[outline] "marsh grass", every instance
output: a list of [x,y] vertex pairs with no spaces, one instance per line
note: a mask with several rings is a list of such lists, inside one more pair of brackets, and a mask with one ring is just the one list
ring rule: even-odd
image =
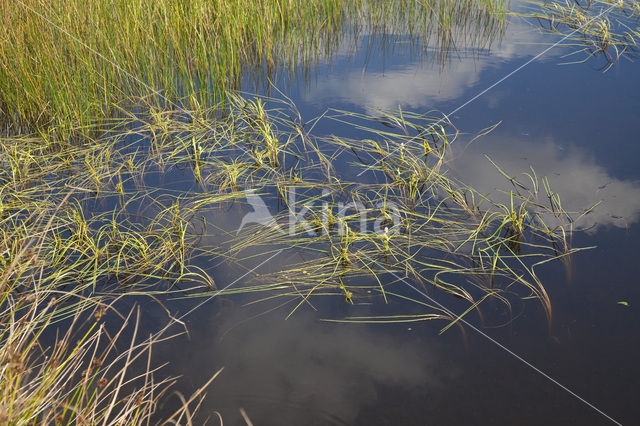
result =
[[[278,163],[252,161],[254,142],[245,142],[244,149],[237,151],[233,164],[244,164],[247,178],[243,181],[244,188],[259,189],[261,197],[283,207],[274,219],[281,229],[268,228],[258,225],[246,227],[240,237],[231,237],[225,257],[234,262],[250,261],[257,253],[274,253],[282,249],[294,252],[300,260],[284,265],[275,272],[258,275],[255,286],[245,285],[228,293],[265,293],[264,299],[281,298],[298,299],[292,314],[315,295],[338,295],[351,304],[377,293],[384,300],[394,291],[398,276],[465,300],[475,312],[486,299],[503,301],[507,310],[511,309],[511,299],[532,298],[540,301],[550,322],[552,317],[549,298],[535,271],[539,265],[574,252],[567,242],[563,224],[570,226],[572,220],[544,178],[541,185],[534,171],[525,175],[531,180],[524,184],[494,165],[513,187],[504,201],[491,199],[447,175],[446,161],[447,149],[459,133],[450,122],[435,113],[420,115],[400,111],[396,114],[382,112],[374,117],[342,111],[329,111],[324,117],[368,133],[371,137],[349,139],[333,136],[316,138],[299,130],[305,126],[285,118],[298,115],[275,109],[267,114],[279,125],[271,128],[280,140],[292,144],[292,134],[301,136],[287,149],[283,149]],[[367,182],[353,181],[336,170],[338,164],[345,164],[344,170],[366,170],[374,176]],[[419,317],[423,319],[452,318],[440,309],[431,306],[435,313]],[[304,212],[305,221],[290,228],[292,213]],[[210,169],[217,176],[215,161],[210,160]],[[304,168],[296,168],[300,158],[305,158]],[[263,117],[263,112],[252,110],[253,117]],[[297,193],[293,201],[288,195],[294,187]],[[245,120],[245,126],[254,127],[254,121]],[[340,214],[338,206],[350,206]],[[547,223],[549,217],[555,218],[553,226]],[[370,232],[375,223],[379,232]],[[234,185],[222,185],[228,191]],[[392,320],[399,321],[403,313]]]
[[[602,69],[607,70],[622,58],[634,58],[639,54],[638,45],[640,38],[640,3],[635,0],[617,0],[559,1],[555,0],[544,2],[528,1],[524,3],[530,6],[523,12],[514,13],[525,18],[545,31],[553,34],[568,35],[572,31],[576,32],[564,44],[572,47],[573,51],[566,56],[570,63],[584,62],[592,58],[600,58],[603,62]],[[576,60],[571,59],[578,56]]]
[[[162,332],[147,340],[140,338],[140,310],[132,310],[121,316],[116,307],[120,296],[114,293],[109,298],[95,290],[97,269],[86,253],[70,255],[65,253],[67,243],[81,251],[91,238],[92,231],[67,194],[47,211],[47,199],[30,207],[34,210],[6,213],[2,219],[0,307],[0,418],[3,424],[137,424],[151,421],[159,400],[170,388],[175,379],[154,380],[157,369],[149,364],[152,345],[174,337]],[[205,388],[191,398],[173,415],[173,419],[189,417],[197,407]],[[60,231],[66,220],[56,221],[68,202],[76,214],[68,221],[74,232],[67,232],[67,242],[61,242]]]
[[[154,413],[156,401],[169,382],[150,383],[151,371],[126,385],[145,379],[132,396],[125,398],[122,382],[102,382],[106,375],[86,377],[93,367],[98,344],[113,337],[114,330],[80,320],[104,315],[102,306],[110,306],[123,295],[183,295],[189,288],[212,289],[217,285],[210,275],[191,261],[199,256],[210,258],[216,254],[212,248],[198,245],[200,237],[194,223],[195,212],[202,207],[219,204],[239,198],[238,185],[264,181],[283,174],[280,162],[286,163],[288,144],[277,141],[260,103],[237,102],[238,112],[219,124],[218,132],[191,120],[192,115],[179,111],[163,114],[150,107],[146,116],[123,115],[122,119],[109,121],[106,128],[93,127],[67,133],[48,132],[1,138],[0,160],[2,168],[0,199],[0,295],[0,344],[6,364],[2,374],[2,419],[14,424],[56,421],[60,423],[136,423],[147,420]],[[229,170],[225,161],[234,156],[236,139],[241,139],[250,160],[249,145],[267,160],[262,164],[251,163],[250,181],[233,178],[234,184],[227,188],[210,179],[211,171]],[[131,370],[130,359],[134,353],[147,353],[155,340],[141,346],[135,343],[122,366],[122,355],[113,344],[98,362],[119,377]],[[198,183],[201,190],[185,193],[147,184],[148,180],[171,173],[183,174],[183,179]],[[49,355],[42,339],[64,323],[69,331],[56,339],[54,355]],[[175,417],[187,418],[199,402],[197,394]],[[51,357],[62,359],[55,369],[48,368]],[[206,170],[206,181],[198,172]]]
[[[3,414],[10,421],[36,422],[61,417],[61,423],[107,421],[116,417],[135,422],[150,418],[170,382],[150,380],[155,369],[149,364],[131,383],[123,378],[134,360],[147,356],[155,341],[132,341],[128,350],[118,353],[111,344],[114,332],[99,325],[105,308],[130,295],[167,299],[209,296],[220,290],[212,265],[223,262],[229,269],[245,272],[255,258],[284,250],[284,257],[267,271],[222,292],[219,296],[245,294],[254,302],[282,300],[291,317],[319,297],[330,298],[345,306],[399,300],[403,311],[377,316],[345,314],[339,321],[374,323],[443,320],[443,332],[474,312],[482,317],[482,307],[491,300],[500,302],[508,314],[523,300],[536,299],[551,323],[552,311],[549,297],[535,270],[539,265],[575,253],[569,242],[572,218],[545,179],[529,172],[524,183],[489,161],[512,187],[505,198],[493,200],[447,175],[447,152],[461,132],[436,110],[426,114],[380,111],[368,115],[330,109],[319,119],[304,121],[289,99],[251,97],[235,93],[216,106],[191,109],[159,109],[152,98],[134,99],[137,111],[120,110],[118,118],[61,132],[53,130],[2,138],[0,145],[1,180],[0,203],[0,296],[0,356],[7,360],[2,374]],[[246,189],[262,196],[280,229],[250,223],[236,236],[236,228],[224,224],[226,208],[246,209]],[[447,295],[463,307],[460,317],[403,293],[402,278],[436,295]],[[357,130],[358,138],[314,134],[314,127],[321,118]],[[43,336],[65,322],[69,331],[57,337],[63,352],[47,352]],[[282,232],[302,210],[305,221],[294,222],[292,232]],[[138,316],[131,313],[120,318],[125,325]],[[62,361],[54,370],[47,366],[54,357]],[[97,356],[101,344],[111,349]],[[193,117],[216,117],[205,122]],[[199,405],[198,395],[189,404]],[[193,412],[187,407],[178,416]]]
[[130,99],[152,97],[159,112],[180,105],[192,111],[216,105],[229,89],[238,89],[243,76],[250,70],[252,75],[265,80],[283,72],[304,74],[322,59],[329,58],[345,44],[345,37],[351,39],[347,44],[356,43],[361,35],[381,34],[390,42],[399,37],[408,37],[410,44],[420,49],[428,47],[444,52],[458,44],[486,49],[499,34],[504,23],[505,4],[504,0],[452,2],[448,1],[402,2],[379,0],[315,0],[311,1],[283,0],[182,1],[178,0],[95,1],[88,5],[82,1],[4,0],[0,2],[0,108],[3,118],[22,128],[50,126],[58,130],[72,128],[77,130],[97,120],[111,117],[121,107],[131,108]]
[[[2,380],[0,384],[0,416],[4,424],[141,424],[152,420],[159,401],[175,382],[174,378],[155,380],[154,375],[159,369],[151,367],[152,345],[175,336],[157,336],[150,340],[138,339],[140,310],[130,312],[125,316],[120,315],[120,328],[105,328],[104,317],[114,314],[112,306],[100,305],[76,306],[72,315],[65,323],[66,331],[62,331],[52,323],[57,307],[41,293],[33,298],[27,306],[18,303],[3,305],[0,355]],[[196,412],[205,392],[203,387],[166,420],[189,419]],[[50,346],[42,347],[45,340],[52,341]],[[44,337],[57,332],[55,339]],[[133,368],[139,363],[146,367]]]
[[[256,303],[278,299],[286,303],[290,317],[322,296],[344,306],[401,300],[402,311],[383,316],[345,315],[339,321],[376,323],[443,320],[443,333],[466,315],[477,314],[493,299],[511,315],[514,303],[535,299],[552,322],[550,299],[535,270],[542,264],[577,252],[569,243],[574,212],[566,212],[547,180],[531,171],[524,183],[488,160],[512,187],[502,198],[492,199],[448,175],[446,156],[461,132],[443,114],[380,111],[364,114],[333,110],[307,122],[284,94],[278,99],[228,91],[250,67],[264,67],[268,76],[280,67],[307,67],[339,49],[341,34],[402,33],[419,44],[428,39],[446,50],[462,34],[483,47],[500,31],[504,2],[270,1],[197,2],[156,1],[72,3],[25,1],[59,27],[47,26],[27,8],[0,1],[3,23],[0,45],[0,109],[10,124],[0,142],[0,356],[3,360],[0,419],[12,423],[117,423],[133,423],[150,419],[171,381],[154,382],[151,363],[128,379],[132,366],[149,355],[154,344],[165,337],[139,342],[137,311],[120,317],[120,326],[113,329],[101,325],[104,314],[118,315],[114,304],[132,295],[167,299],[210,296],[220,289],[213,264],[244,272],[257,257],[284,251],[286,259],[219,295],[246,294]],[[248,210],[245,191],[251,190],[267,203],[279,228],[248,224],[239,234],[224,223],[226,209]],[[463,306],[460,317],[403,293],[403,279]],[[319,119],[357,131],[358,137],[314,134]],[[204,387],[171,420],[186,421],[201,402]],[[64,35],[65,31],[84,41],[118,67]],[[68,327],[49,347],[43,343],[62,323]],[[291,215],[302,211],[305,221],[291,222]],[[128,335],[126,350],[119,342]]]
[[[148,113],[123,119],[119,132],[94,130],[95,139],[58,141],[54,155],[37,155],[45,135],[10,138],[3,146],[8,165],[2,208],[6,232],[15,236],[3,262],[10,266],[28,235],[43,235],[38,254],[43,280],[62,288],[72,286],[105,295],[114,290],[140,293],[183,292],[185,284],[198,292],[216,288],[215,279],[193,261],[220,258],[235,263],[245,262],[242,253],[247,247],[262,247],[265,253],[283,246],[312,253],[310,261],[261,280],[274,282],[275,289],[286,287],[279,278],[287,276],[298,291],[336,288],[350,303],[361,290],[350,287],[350,280],[373,279],[375,290],[387,297],[381,274],[398,273],[476,304],[477,297],[464,287],[469,283],[481,292],[510,292],[517,284],[542,301],[551,318],[548,298],[531,265],[556,257],[559,246],[570,252],[562,225],[545,225],[545,217],[552,215],[560,223],[571,223],[571,218],[562,208],[559,197],[532,172],[528,187],[497,168],[513,186],[506,203],[494,201],[446,175],[446,151],[459,133],[441,114],[381,113],[377,117],[331,110],[324,117],[347,125],[371,136],[355,140],[333,136],[313,137],[289,100],[230,97],[213,129],[190,117],[209,114],[206,110],[156,112],[151,105]],[[204,217],[208,208],[243,202],[246,189],[257,191],[269,202],[285,207],[275,215],[275,223],[288,224],[290,213],[304,210],[311,226],[298,226],[291,235],[269,228],[247,227],[249,233],[231,237],[225,246],[208,246],[207,233],[217,225]],[[177,174],[197,184],[197,190],[176,190],[146,183],[158,176]],[[374,178],[365,182],[353,181],[333,166],[350,163],[346,170],[368,170]],[[46,213],[47,229],[35,229],[28,218]],[[364,212],[369,225],[377,224],[379,233],[366,232],[360,220]],[[343,214],[336,209],[339,204],[350,206]],[[297,192],[295,201],[287,196],[293,187]]]

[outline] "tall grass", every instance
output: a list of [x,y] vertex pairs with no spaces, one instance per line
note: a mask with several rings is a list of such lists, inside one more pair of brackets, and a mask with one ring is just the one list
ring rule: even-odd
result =
[[[311,134],[317,119],[306,123],[291,102],[232,94],[247,69],[306,66],[338,49],[342,35],[374,31],[403,34],[425,43],[433,38],[438,46],[450,46],[459,35],[483,42],[494,36],[506,3],[487,0],[406,2],[375,0],[169,1],[0,1],[0,109],[20,133],[0,138],[0,371],[0,420],[12,423],[134,423],[150,419],[169,382],[153,382],[151,364],[130,378],[132,363],[148,355],[155,340],[139,342],[134,312],[120,317],[123,325],[108,336],[102,320],[122,294],[173,297],[201,297],[217,290],[216,276],[198,266],[222,261],[242,271],[256,255],[288,249],[299,255],[297,261],[286,261],[278,268],[221,294],[247,293],[259,300],[278,298],[292,304],[291,315],[315,296],[331,296],[349,304],[396,298],[414,303],[418,313],[403,312],[387,317],[347,317],[344,321],[373,322],[446,320],[445,330],[458,321],[449,312],[403,295],[397,284],[398,276],[452,297],[466,308],[461,315],[479,312],[486,300],[500,301],[509,312],[514,300],[537,299],[551,322],[550,300],[535,270],[538,265],[572,253],[565,228],[571,229],[571,216],[563,210],[559,198],[543,179],[544,194],[534,172],[525,185],[493,164],[513,186],[507,201],[493,200],[446,175],[446,151],[459,132],[442,114],[379,113],[377,117],[331,110],[322,117],[360,131],[361,139]],[[288,223],[290,212],[305,209],[310,228],[300,225],[289,234],[253,224],[238,235],[215,222],[228,206],[245,202],[245,190],[254,190],[274,207],[274,224]],[[360,206],[342,215],[333,209],[342,203],[363,206],[369,222],[378,223],[383,231],[375,233],[359,228]],[[127,329],[134,335],[120,353],[114,345]],[[69,329],[48,346],[44,342],[61,323]],[[189,403],[170,420],[177,422],[191,414]],[[372,176],[362,183],[349,172],[367,170]],[[295,187],[296,201],[287,196]],[[198,407],[198,395],[188,401]]]
[[[99,292],[86,291],[91,285],[92,279],[83,275],[83,271],[67,270],[61,267],[64,260],[51,258],[50,242],[59,240],[60,225],[54,219],[61,209],[54,207],[49,211],[47,202],[32,205],[34,211],[22,217],[4,210],[1,226],[0,325],[0,423],[5,424],[101,424],[110,425],[147,423],[152,420],[159,400],[169,389],[176,379],[154,379],[157,368],[150,363],[151,349],[156,343],[174,337],[162,332],[148,339],[140,338],[140,310],[132,310],[122,316],[116,309],[117,296],[101,296]],[[169,420],[190,417],[205,394],[203,388],[188,400]],[[89,234],[88,227],[81,227],[75,237]],[[79,251],[85,241],[76,241]],[[64,204],[70,199],[66,196],[60,203]]]
[[101,117],[110,116],[117,105],[153,94],[161,109],[167,102],[157,94],[191,108],[214,105],[224,96],[225,90],[237,88],[248,69],[265,71],[267,78],[276,69],[305,68],[337,51],[345,35],[378,32],[390,35],[410,35],[426,47],[447,47],[458,37],[474,40],[474,44],[485,48],[499,32],[505,5],[505,0],[434,1],[347,0],[274,0],[264,1],[242,0],[146,0],[86,1],[2,0],[0,6],[0,109],[6,118],[23,122],[81,126]]

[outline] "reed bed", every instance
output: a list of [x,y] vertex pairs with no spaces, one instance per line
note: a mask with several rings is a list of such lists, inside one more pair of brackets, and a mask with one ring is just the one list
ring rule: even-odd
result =
[[154,96],[158,109],[175,109],[175,104],[192,109],[215,106],[229,89],[239,89],[242,78],[249,69],[266,80],[278,73],[309,69],[321,59],[329,58],[345,44],[357,43],[360,34],[382,33],[387,37],[409,37],[418,48],[426,46],[445,51],[456,42],[486,48],[500,33],[504,22],[505,0],[492,0],[401,2],[382,0],[346,0],[194,1],[169,0],[101,1],[83,2],[79,1],[3,0],[0,4],[0,109],[4,117],[23,126],[31,125],[81,128],[94,120],[112,116],[115,110],[132,99]]

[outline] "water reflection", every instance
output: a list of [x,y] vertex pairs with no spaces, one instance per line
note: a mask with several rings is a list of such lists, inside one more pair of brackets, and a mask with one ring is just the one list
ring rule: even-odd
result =
[[[442,367],[438,361],[439,343],[421,341],[404,326],[391,335],[386,329],[320,323],[312,313],[302,313],[287,321],[282,310],[253,318],[249,317],[248,308],[218,314],[216,320],[204,324],[216,324],[216,331],[203,327],[192,331],[192,340],[188,346],[176,348],[179,353],[168,354],[169,358],[180,361],[175,368],[197,384],[203,377],[221,366],[225,367],[224,372],[214,384],[204,412],[221,411],[226,424],[242,424],[239,409],[243,407],[256,424],[352,424],[363,407],[376,402],[379,396],[378,386],[392,386],[399,394],[418,386],[436,391],[457,373]],[[261,305],[262,312],[268,309]]]
[[382,69],[382,63],[369,64],[367,71],[353,67],[347,73],[333,73],[320,80],[305,93],[304,101],[325,105],[337,102],[368,108],[395,109],[400,105],[415,108],[428,106],[435,107],[440,102],[457,99],[480,81],[483,72],[504,62],[521,57],[534,56],[545,48],[539,45],[544,39],[540,32],[529,24],[521,21],[517,21],[509,24],[504,39],[499,38],[494,40],[494,46],[488,44],[486,50],[478,49],[478,45],[461,43],[450,49],[446,68],[439,70],[432,62],[424,64],[413,56],[413,60],[407,64],[406,59],[388,69]]
[[[625,180],[616,178],[612,172],[599,163],[596,158],[583,148],[572,144],[570,141],[558,140],[552,136],[535,141],[531,137],[506,133],[494,133],[472,144],[464,149],[462,144],[452,148],[454,152],[450,166],[457,176],[466,183],[493,199],[506,201],[507,197],[503,192],[513,190],[511,184],[498,172],[484,156],[486,154],[508,174],[519,176],[519,181],[529,185],[530,181],[523,173],[531,173],[531,166],[539,178],[547,177],[552,190],[560,195],[563,208],[569,212],[574,212],[572,218],[579,218],[574,227],[593,231],[606,226],[625,227],[638,221],[640,217],[640,182],[636,180]],[[600,202],[588,215],[581,216],[582,212]]]

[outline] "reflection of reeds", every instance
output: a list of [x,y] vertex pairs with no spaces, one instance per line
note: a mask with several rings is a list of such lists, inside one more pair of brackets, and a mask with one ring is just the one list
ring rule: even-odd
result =
[[[168,99],[195,110],[200,106],[210,106],[222,98],[227,89],[236,88],[247,70],[266,79],[282,71],[306,73],[319,59],[329,57],[340,49],[345,37],[374,33],[382,34],[388,43],[392,38],[409,37],[414,45],[438,49],[459,44],[483,48],[500,33],[505,0],[400,2],[387,0],[322,0],[306,1],[272,0],[268,1],[238,0],[213,1],[141,0],[95,1],[88,5],[83,1],[3,0],[0,4],[1,27],[0,50],[0,106],[5,119],[44,124],[85,124],[94,119],[109,116],[133,96],[140,97],[153,95],[160,111],[166,106]],[[162,99],[153,91],[157,91],[167,98]]]

